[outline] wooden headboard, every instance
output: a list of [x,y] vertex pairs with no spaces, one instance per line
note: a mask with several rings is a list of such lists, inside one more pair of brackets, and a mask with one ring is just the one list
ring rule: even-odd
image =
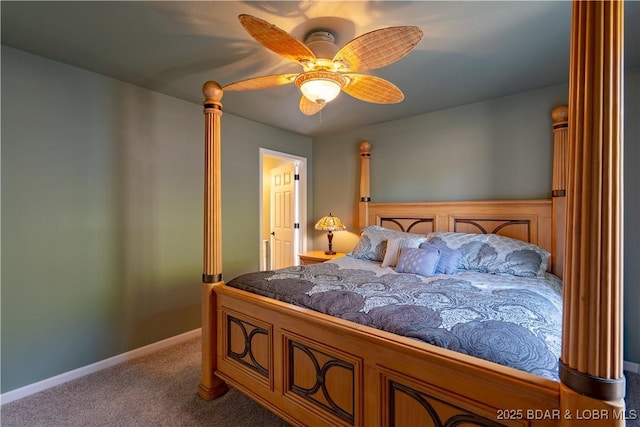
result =
[[525,241],[538,245],[551,253],[551,199],[543,200],[441,202],[405,203],[369,203],[366,222],[362,227],[373,224],[396,230],[422,234],[437,231],[446,231],[466,233],[492,233]]
[[[558,225],[564,223],[557,219],[563,215],[562,205],[559,204],[554,191],[554,199],[433,202],[370,202],[370,156],[371,144],[364,140],[360,145],[361,171],[360,183],[359,228],[361,229],[369,225],[377,225],[396,230],[421,234],[426,234],[436,231],[444,231],[466,233],[496,234],[532,243],[546,250],[551,254],[550,271],[561,277],[562,271],[563,228]],[[554,161],[565,161],[559,156],[555,156]],[[564,120],[564,114],[560,119]]]
[[552,199],[538,200],[475,201],[461,202],[379,203],[371,202],[367,203],[367,213],[361,216],[361,229],[369,225],[377,225],[396,230],[421,234],[425,234],[435,231],[446,231],[466,233],[491,233],[521,240],[537,245],[550,252],[553,260],[552,241]]

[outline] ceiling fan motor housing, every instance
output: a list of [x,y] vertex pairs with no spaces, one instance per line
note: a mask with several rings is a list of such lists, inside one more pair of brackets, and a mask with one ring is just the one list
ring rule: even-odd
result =
[[334,66],[332,60],[338,51],[333,34],[325,30],[318,30],[310,33],[307,37],[305,41],[306,46],[313,52],[317,59],[315,69],[330,69]]

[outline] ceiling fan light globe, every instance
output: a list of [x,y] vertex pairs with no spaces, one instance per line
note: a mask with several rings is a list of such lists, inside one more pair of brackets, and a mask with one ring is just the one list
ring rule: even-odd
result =
[[337,97],[341,90],[340,84],[333,80],[325,79],[312,79],[306,81],[300,85],[300,89],[303,95],[308,99],[313,102],[320,104],[328,103]]
[[296,86],[300,89],[305,98],[317,104],[324,104],[329,102],[336,98],[345,84],[345,78],[339,73],[323,70],[315,70],[300,74],[296,77],[295,82]]

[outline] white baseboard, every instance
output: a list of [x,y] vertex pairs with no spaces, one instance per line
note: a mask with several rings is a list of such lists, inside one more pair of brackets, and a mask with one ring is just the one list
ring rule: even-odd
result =
[[201,335],[201,327],[194,330],[147,345],[71,371],[66,372],[50,378],[25,386],[0,394],[0,405],[14,401],[30,395],[82,377],[121,363],[135,359],[180,343],[188,341]]
[[626,361],[624,361],[623,368],[626,371],[632,372],[633,373],[640,374],[640,364],[632,362]]

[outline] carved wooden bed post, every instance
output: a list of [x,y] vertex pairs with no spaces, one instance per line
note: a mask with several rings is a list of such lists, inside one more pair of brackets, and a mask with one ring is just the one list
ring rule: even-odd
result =
[[368,205],[371,200],[370,195],[370,156],[371,144],[367,141],[362,141],[360,144],[360,189],[359,216],[359,227],[363,228],[368,225]]
[[552,110],[553,124],[553,171],[552,194],[552,264],[551,272],[561,278],[563,274],[563,258],[560,254],[564,253],[565,210],[566,208],[566,156],[568,132],[568,106],[558,106]]
[[576,423],[576,412],[588,410],[591,416],[597,411],[608,416],[600,425],[624,425],[624,406],[625,382],[622,369],[621,327],[622,323],[622,167],[623,17],[623,0],[604,1],[575,1],[573,5],[569,105],[569,135],[567,155],[567,200],[564,269],[564,298],[563,341],[560,367],[561,387],[561,409],[573,419],[562,418],[565,424]]
[[205,126],[204,205],[204,246],[203,269],[201,293],[202,339],[202,375],[198,393],[203,399],[210,400],[219,397],[228,390],[227,385],[215,375],[217,364],[216,352],[217,348],[216,324],[217,320],[215,285],[222,284],[221,239],[221,157],[220,118],[222,114],[222,107],[221,100],[224,95],[220,85],[216,82],[208,81],[203,85]]

